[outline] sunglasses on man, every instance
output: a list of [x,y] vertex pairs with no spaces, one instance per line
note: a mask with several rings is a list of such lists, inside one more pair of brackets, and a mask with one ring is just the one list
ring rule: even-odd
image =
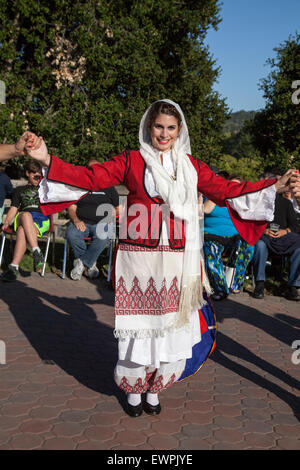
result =
[[41,177],[41,175],[39,172],[37,175],[36,173],[33,177],[34,180],[39,181]]

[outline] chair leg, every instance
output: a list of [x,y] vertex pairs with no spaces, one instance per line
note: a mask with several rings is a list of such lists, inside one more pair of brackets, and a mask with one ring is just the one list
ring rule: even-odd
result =
[[66,278],[65,277],[66,269],[67,253],[67,245],[68,243],[66,239],[65,238],[64,249],[63,262],[62,275],[62,279]]
[[252,286],[254,290],[255,288],[255,283],[254,272],[254,268],[252,263],[251,265],[251,270],[252,282]]
[[49,248],[51,237],[51,235],[50,232],[47,236],[46,252],[45,253],[43,266],[41,274],[42,277],[44,277],[45,271],[47,260]]
[[4,232],[2,235],[2,238],[0,252],[0,268],[2,264],[2,262],[3,254],[5,242],[6,236]]
[[111,278],[112,259],[113,245],[113,241],[111,240],[108,247],[109,251],[109,262],[108,271],[107,282],[110,282]]
[[55,265],[55,248],[56,244],[55,231],[53,231],[52,236],[53,236],[52,243],[52,260],[51,262],[53,268]]

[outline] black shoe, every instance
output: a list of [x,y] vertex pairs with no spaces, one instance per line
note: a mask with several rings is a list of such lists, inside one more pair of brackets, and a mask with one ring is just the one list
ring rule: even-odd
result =
[[253,294],[253,297],[257,299],[263,299],[264,297],[264,281],[257,281]]
[[226,299],[228,296],[228,294],[224,292],[220,291],[213,293],[212,295],[212,299],[215,301],[220,301]]
[[299,294],[296,286],[289,286],[287,292],[286,290],[285,297],[289,300],[300,301],[300,296]]
[[33,253],[34,265],[34,269],[37,270],[41,269],[44,263],[44,258],[42,252],[38,250],[34,250]]
[[16,280],[19,273],[17,269],[14,267],[10,265],[8,266],[8,270],[2,274],[1,279],[4,282],[11,282]]
[[126,411],[129,416],[134,417],[138,417],[142,414],[143,410],[142,403],[139,404],[135,406],[131,405],[128,403],[127,402],[127,407]]
[[148,414],[151,415],[158,415],[161,411],[161,407],[160,402],[158,405],[154,405],[156,406],[150,404],[146,401],[145,400],[143,407],[144,411]]

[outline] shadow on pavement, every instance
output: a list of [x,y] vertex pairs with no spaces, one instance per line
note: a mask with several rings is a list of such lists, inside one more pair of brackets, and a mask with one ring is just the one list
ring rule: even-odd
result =
[[[247,348],[230,337],[218,331],[217,336],[217,346],[211,357],[213,361],[225,367],[246,379],[276,395],[290,406],[298,420],[300,415],[299,398],[291,393],[275,383],[261,375],[231,359],[226,355],[228,354],[249,363],[251,365],[256,367],[278,379],[290,387],[299,390],[300,382],[292,377],[281,369],[271,364],[262,358],[253,353]],[[251,307],[226,299],[227,300],[214,305],[216,312],[217,323],[221,323],[227,318],[234,318],[260,329],[267,334],[284,343],[291,346],[298,334],[298,329],[292,326],[295,319],[282,314],[275,314],[275,318]]]
[[[100,290],[102,298],[93,302],[87,298],[79,297],[73,298],[56,296],[29,286],[17,280],[13,285],[13,289],[1,284],[1,297],[8,306],[18,326],[27,338],[42,360],[46,363],[54,362],[68,374],[87,387],[102,394],[116,396],[123,408],[125,404],[124,393],[114,384],[113,375],[118,353],[117,342],[113,335],[113,328],[98,321],[93,310],[88,304],[106,304],[110,305],[113,300],[113,292],[105,286],[97,286]],[[211,360],[225,367],[231,371],[276,395],[290,406],[295,415],[299,417],[299,405],[297,397],[277,384],[254,371],[228,357],[228,354],[244,361],[259,368],[290,387],[299,389],[299,382],[284,371],[264,360],[230,337],[219,331],[217,335],[217,347],[211,356]],[[228,299],[215,305],[217,321],[221,323],[226,318],[236,318],[260,329],[273,336],[278,340],[290,346],[295,338],[296,330],[290,323],[289,318],[284,324],[281,318],[271,317],[253,308],[236,303]]]
[[[116,396],[122,406],[124,406],[124,395],[115,384],[113,378],[114,369],[117,359],[117,342],[114,337],[112,328],[98,321],[94,312],[86,303],[91,303],[90,299],[76,297],[75,299],[50,295],[43,291],[28,286],[17,280],[13,285],[15,295],[1,282],[1,299],[7,303],[18,326],[27,338],[44,363],[50,364],[54,363],[86,387],[102,394]],[[16,292],[19,300],[16,302]]]

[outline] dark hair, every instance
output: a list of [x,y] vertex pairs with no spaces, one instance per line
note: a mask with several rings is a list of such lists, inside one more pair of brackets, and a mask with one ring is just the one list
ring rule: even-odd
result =
[[225,179],[229,179],[229,173],[227,171],[223,170],[222,170],[220,171],[219,171],[217,175],[223,177]]
[[25,170],[26,171],[35,173],[36,172],[41,172],[42,168],[41,164],[38,161],[34,160],[30,160],[26,163]]
[[148,121],[150,126],[151,126],[157,117],[157,116],[161,114],[165,114],[173,116],[177,119],[178,123],[179,127],[180,126],[182,119],[180,114],[174,105],[171,104],[163,101],[158,101],[153,104],[150,109],[149,114],[149,119]]
[[272,171],[268,171],[264,173],[260,176],[263,179],[276,179],[277,177],[277,173],[271,172]]
[[267,167],[265,171],[265,173],[270,173],[274,175],[278,175],[283,176],[285,174],[286,170],[284,168],[280,167]]

